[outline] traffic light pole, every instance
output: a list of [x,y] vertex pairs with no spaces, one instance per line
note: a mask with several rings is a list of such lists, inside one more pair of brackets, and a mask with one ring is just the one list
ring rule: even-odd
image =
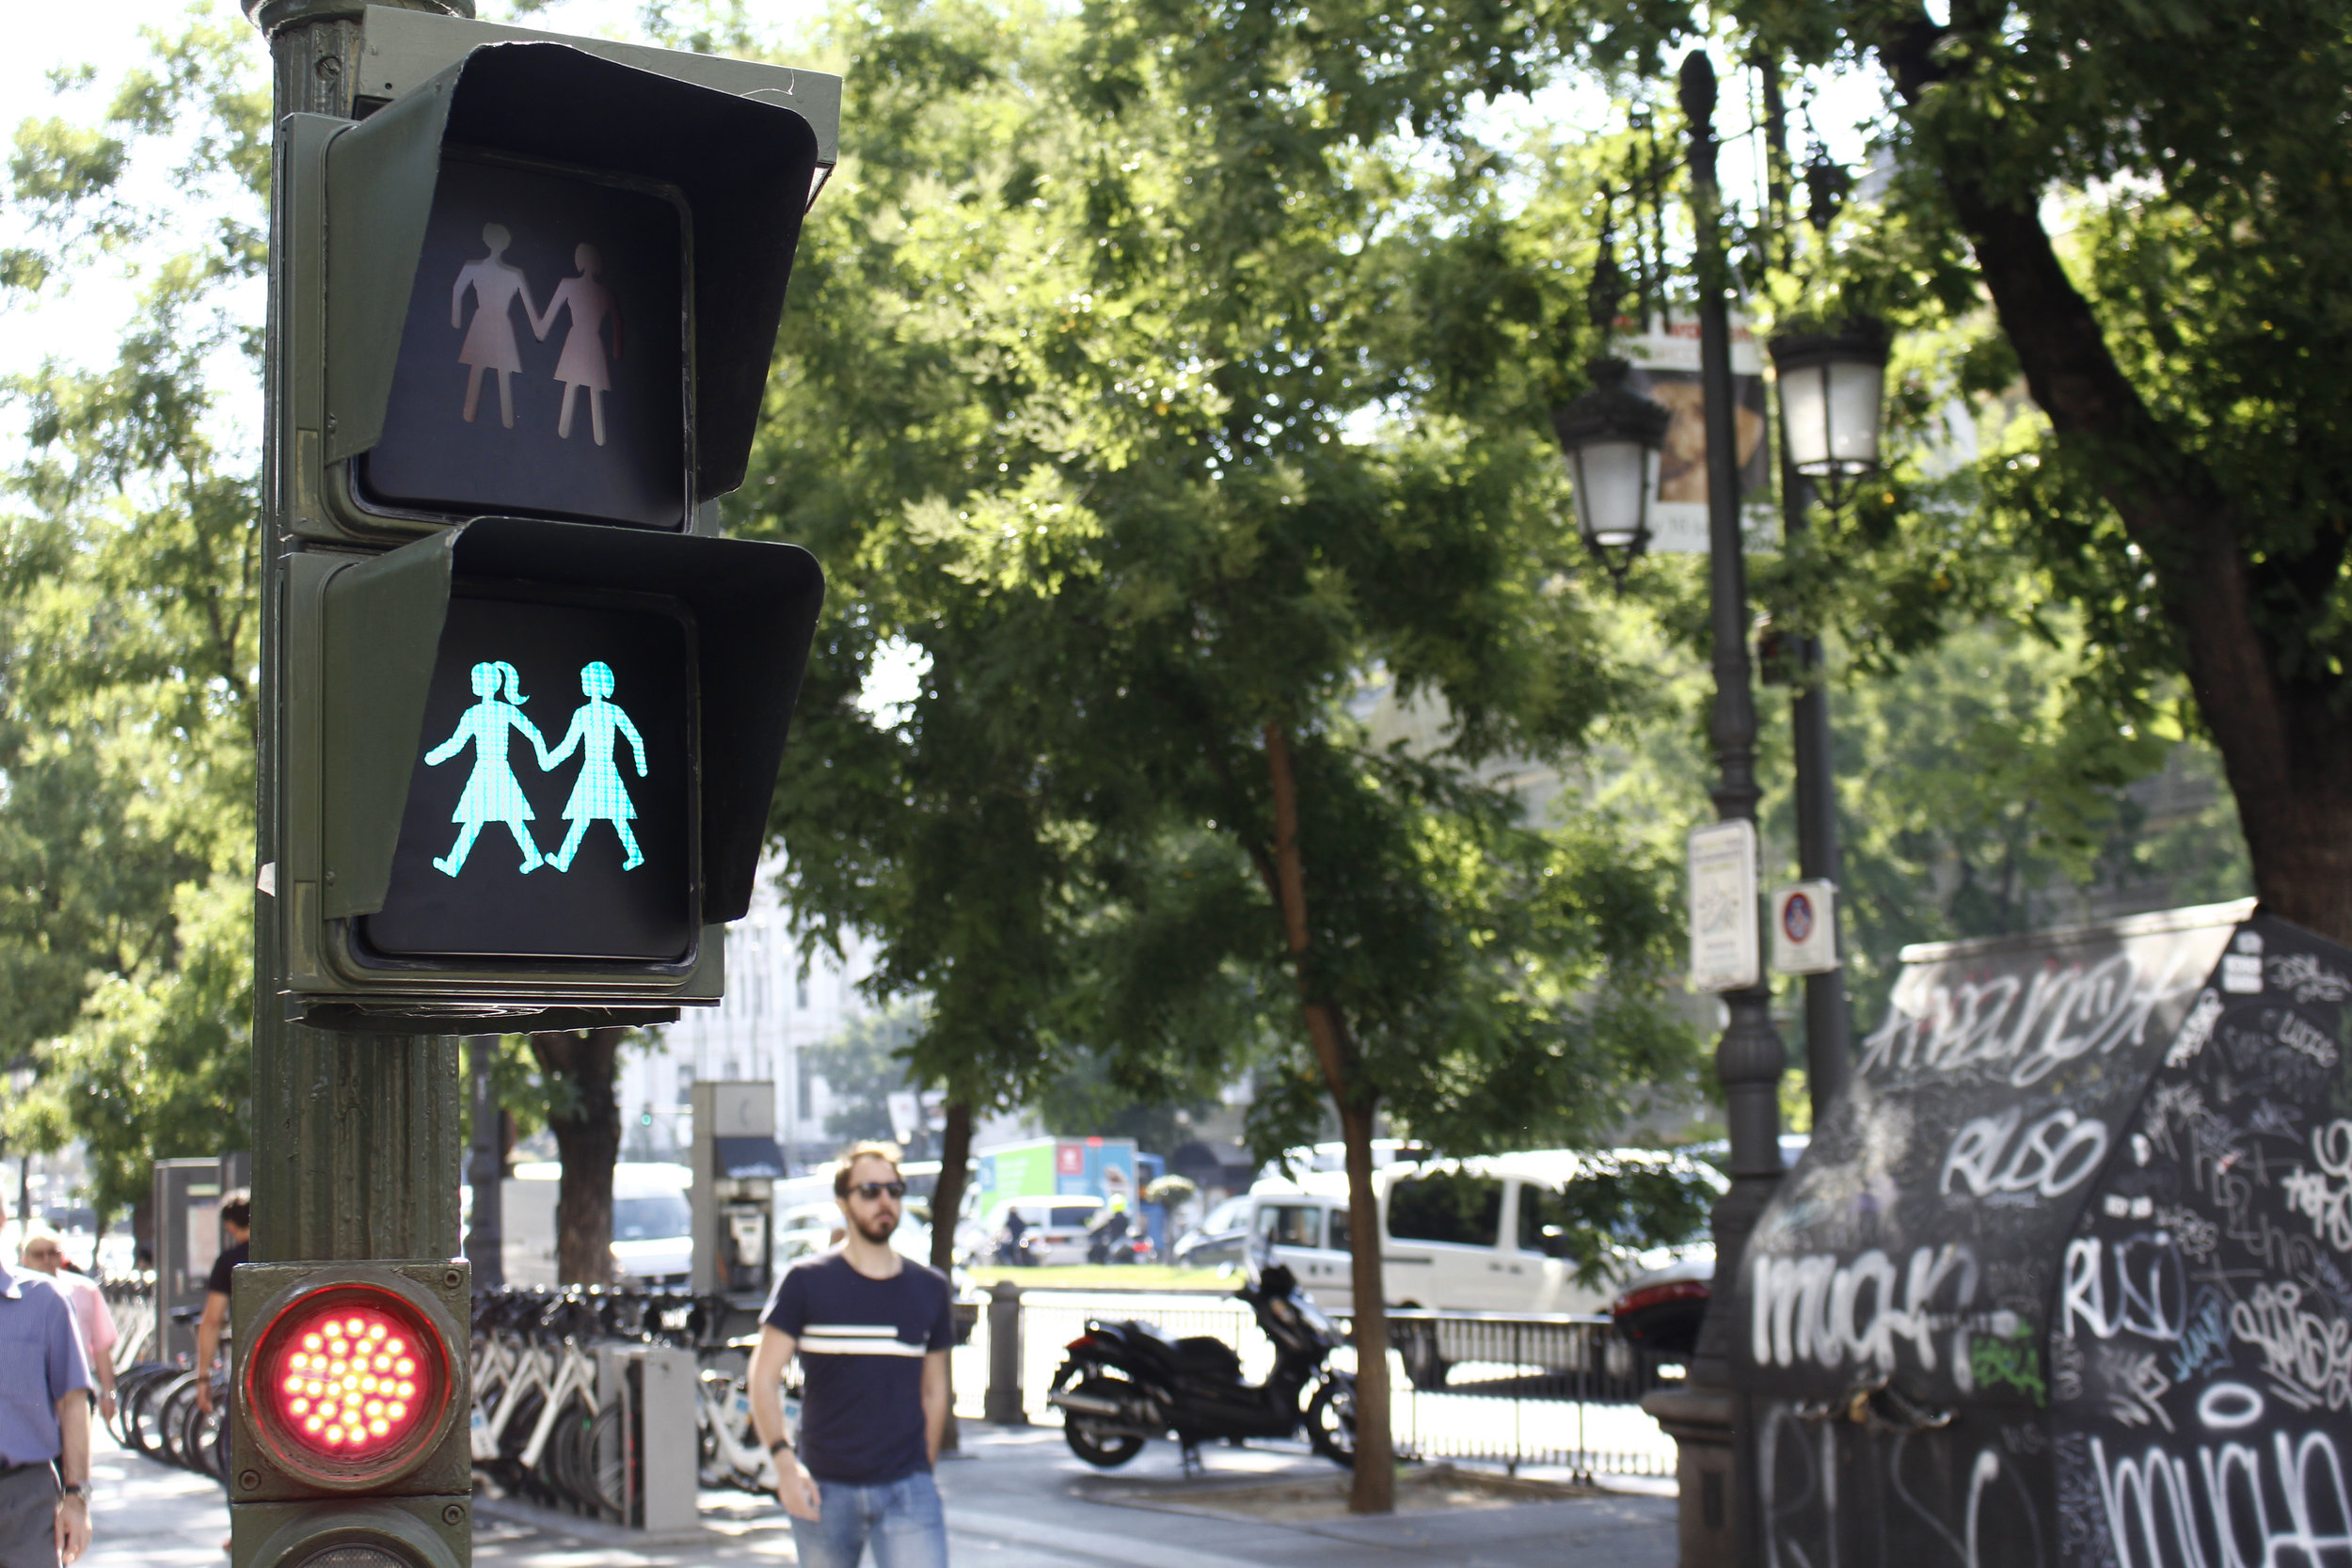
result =
[[[285,963],[274,893],[257,898],[254,1065],[255,1142],[253,1257],[256,1261],[453,1258],[459,1251],[458,1037],[434,1035],[340,1035],[291,1023],[284,1018]],[[259,739],[259,863],[275,868],[283,859],[279,832],[285,706],[281,667],[288,562],[293,553],[278,435],[288,371],[279,342],[287,247],[272,243],[262,497],[264,586],[262,624],[262,723]],[[274,69],[273,124],[296,112],[349,118],[353,60],[360,44],[361,0],[246,0],[246,11],[268,38]],[[470,0],[409,5],[405,8],[471,15]],[[280,193],[272,200],[273,223],[281,223],[288,205]]]

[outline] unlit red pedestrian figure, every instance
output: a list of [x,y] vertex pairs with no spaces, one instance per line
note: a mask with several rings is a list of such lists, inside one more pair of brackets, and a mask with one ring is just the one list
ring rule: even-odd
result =
[[601,447],[607,438],[601,397],[611,385],[602,329],[608,318],[612,326],[611,358],[619,359],[622,350],[620,313],[612,294],[597,278],[601,263],[596,246],[584,243],[576,247],[575,260],[580,273],[558,285],[543,316],[532,317],[533,334],[543,341],[561,309],[569,309],[570,321],[554,377],[563,388],[557,433],[560,438],[568,438],[574,415],[576,391],[586,390],[594,442]]
[[[521,369],[519,348],[510,310],[518,298],[537,338],[546,336],[523,271],[503,259],[512,238],[505,227],[490,222],[482,230],[489,254],[464,265],[452,287],[452,327],[468,326],[457,358],[470,370],[462,411],[465,421],[475,421],[485,373],[496,374],[503,427],[513,429],[515,417],[511,376]],[[464,318],[464,296],[470,287],[477,302],[469,326]]]

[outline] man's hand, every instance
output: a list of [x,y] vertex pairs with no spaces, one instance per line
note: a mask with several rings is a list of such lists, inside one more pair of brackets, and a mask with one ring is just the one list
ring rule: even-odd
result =
[[115,1419],[118,1409],[117,1398],[114,1389],[110,1387],[103,1392],[100,1399],[100,1412],[103,1420],[110,1423]]
[[814,1522],[819,1518],[819,1491],[815,1481],[801,1464],[795,1451],[787,1448],[779,1449],[771,1456],[775,1477],[775,1491],[780,1502],[789,1515]]
[[[196,1401],[199,1411],[208,1416],[214,1414],[214,1396],[210,1377],[202,1377],[197,1383],[195,1391]],[[110,1419],[113,1412],[109,1408],[105,1414]],[[110,1406],[112,1398],[110,1394],[106,1398]]]
[[55,1528],[55,1544],[60,1564],[71,1564],[87,1548],[90,1539],[90,1527],[86,1497],[68,1496],[59,1497],[56,1510]]

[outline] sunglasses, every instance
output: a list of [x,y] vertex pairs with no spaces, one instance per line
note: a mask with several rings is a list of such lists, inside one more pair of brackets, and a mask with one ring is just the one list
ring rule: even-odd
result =
[[848,1190],[870,1201],[876,1200],[885,1196],[895,1200],[903,1199],[908,1189],[903,1180],[885,1182],[865,1182],[851,1185]]

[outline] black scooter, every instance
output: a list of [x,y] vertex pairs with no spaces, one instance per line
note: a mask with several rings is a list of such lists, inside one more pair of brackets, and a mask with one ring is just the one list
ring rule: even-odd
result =
[[1245,1382],[1233,1348],[1211,1336],[1174,1339],[1149,1323],[1089,1321],[1086,1333],[1068,1346],[1069,1357],[1053,1381],[1047,1402],[1063,1412],[1068,1446],[1085,1462],[1107,1470],[1131,1461],[1148,1439],[1172,1434],[1183,1444],[1185,1472],[1200,1470],[1198,1444],[1203,1440],[1291,1437],[1303,1427],[1315,1452],[1343,1466],[1352,1466],[1355,1449],[1355,1393],[1352,1374],[1327,1365],[1332,1351],[1346,1341],[1336,1323],[1301,1290],[1289,1267],[1250,1258],[1249,1281],[1238,1291],[1277,1350],[1275,1365],[1264,1384]]

